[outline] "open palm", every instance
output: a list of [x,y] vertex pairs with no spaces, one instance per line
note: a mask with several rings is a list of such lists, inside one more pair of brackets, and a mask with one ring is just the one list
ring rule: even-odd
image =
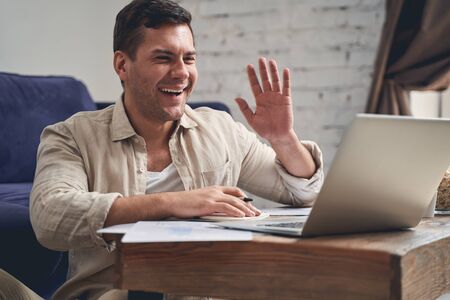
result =
[[270,76],[271,80],[269,78],[269,72],[265,58],[259,58],[259,67],[262,86],[259,81],[254,67],[251,65],[247,66],[247,71],[250,84],[256,103],[256,110],[253,112],[246,101],[241,98],[237,98],[236,101],[250,126],[254,129],[257,134],[271,142],[281,139],[289,134],[293,129],[293,120],[292,103],[290,95],[290,76],[288,68],[283,70],[283,85],[281,86],[276,63],[273,59],[269,61]]

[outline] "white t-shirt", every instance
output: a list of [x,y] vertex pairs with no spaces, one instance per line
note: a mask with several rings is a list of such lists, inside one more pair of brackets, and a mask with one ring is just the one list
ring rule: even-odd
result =
[[172,162],[170,165],[160,172],[153,172],[147,171],[146,194],[155,193],[166,192],[181,191],[185,191],[183,184],[179,175],[176,168]]

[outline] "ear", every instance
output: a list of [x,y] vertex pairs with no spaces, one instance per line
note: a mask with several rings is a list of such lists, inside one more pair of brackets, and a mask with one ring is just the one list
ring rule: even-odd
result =
[[116,51],[114,54],[114,60],[113,62],[114,68],[121,81],[125,81],[127,78],[127,69],[128,65],[127,63],[129,59],[127,55],[124,52],[120,51]]

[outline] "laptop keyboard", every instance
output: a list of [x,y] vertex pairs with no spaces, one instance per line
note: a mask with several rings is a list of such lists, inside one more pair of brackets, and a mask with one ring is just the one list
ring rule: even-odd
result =
[[288,222],[284,223],[268,224],[261,224],[257,226],[270,227],[275,227],[292,228],[303,228],[305,223],[306,222]]

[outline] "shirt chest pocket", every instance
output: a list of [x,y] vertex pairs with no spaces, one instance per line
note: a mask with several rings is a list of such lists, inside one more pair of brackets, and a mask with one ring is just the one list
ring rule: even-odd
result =
[[201,177],[202,183],[204,187],[209,186],[217,185],[224,186],[231,186],[235,185],[232,179],[231,161],[227,161],[224,165],[214,168],[210,170],[206,170],[201,172]]

